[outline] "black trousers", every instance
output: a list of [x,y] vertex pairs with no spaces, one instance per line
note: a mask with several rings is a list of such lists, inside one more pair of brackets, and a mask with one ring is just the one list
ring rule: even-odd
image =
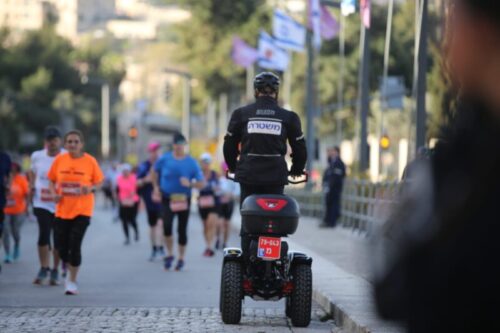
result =
[[187,230],[190,213],[190,206],[191,198],[188,198],[188,209],[184,211],[177,212],[173,212],[170,207],[170,198],[163,195],[162,202],[162,214],[163,220],[164,236],[168,237],[172,236],[173,232],[173,222],[176,215],[178,219],[177,229],[178,235],[178,244],[182,246],[187,245],[188,239],[187,234]]
[[54,214],[47,210],[42,208],[34,208],[33,212],[37,219],[39,227],[39,232],[38,243],[37,241],[38,246],[49,246],[49,248],[52,248],[51,243],[51,235],[53,239],[54,248],[58,248],[56,243],[57,239],[56,239],[54,230],[55,224],[55,218]]
[[[240,204],[240,208],[246,198],[251,195],[268,194],[273,194],[280,195],[284,194],[284,185],[263,186],[246,184],[240,184],[241,189]],[[241,247],[244,254],[245,259],[247,259],[248,250],[252,239],[249,235],[245,234],[241,228],[240,232],[241,240]]]
[[81,248],[82,243],[86,230],[90,223],[90,217],[81,215],[69,220],[57,218],[55,231],[56,231],[57,242],[59,254],[63,262],[75,267],[79,267],[82,261]]
[[326,194],[325,198],[325,202],[326,212],[324,220],[325,224],[332,226],[336,226],[337,222],[341,215],[341,193],[334,192]]
[[4,208],[0,208],[0,238],[2,237],[3,233],[4,222],[5,216],[3,209]]
[[129,239],[129,224],[133,229],[134,230],[136,237],[138,234],[138,228],[136,218],[137,218],[138,210],[139,203],[136,203],[132,206],[125,206],[120,204],[119,209],[119,216],[122,223],[122,225],[126,239]]

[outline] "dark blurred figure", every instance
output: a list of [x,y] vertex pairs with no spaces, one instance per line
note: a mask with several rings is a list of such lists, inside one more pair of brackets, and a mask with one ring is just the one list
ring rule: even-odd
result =
[[414,176],[415,172],[419,169],[419,165],[424,162],[429,160],[431,152],[428,148],[424,147],[419,147],[417,154],[414,160],[409,163],[408,164],[404,170],[402,177],[403,180],[409,180]]
[[384,252],[375,272],[375,294],[378,308],[383,317],[405,323],[411,333],[456,332],[500,332],[500,270],[497,265],[500,257],[500,84],[500,4],[498,0],[456,0],[450,2],[445,59],[453,87],[458,93],[457,113],[454,120],[444,131],[429,163],[422,165],[413,177],[419,181],[410,181],[400,208],[385,225],[382,237],[378,239],[379,250]]
[[332,228],[336,226],[337,221],[341,215],[341,197],[344,179],[346,174],[345,169],[345,165],[340,157],[340,148],[336,146],[328,149],[328,166],[324,173],[323,180],[323,188],[325,195],[325,203],[326,211],[324,221],[319,227]]
[[[4,208],[6,205],[6,197],[9,186],[10,175],[11,169],[11,160],[9,156],[4,152],[0,150],[0,240],[3,234],[4,221],[5,217],[4,212]],[[1,264],[0,266],[0,272],[1,270]]]

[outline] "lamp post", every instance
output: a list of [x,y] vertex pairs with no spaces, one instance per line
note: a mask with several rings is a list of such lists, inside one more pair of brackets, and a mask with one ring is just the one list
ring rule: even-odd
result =
[[101,86],[101,151],[101,155],[103,159],[108,159],[110,154],[110,89],[109,85],[105,79],[98,77],[92,77],[91,79],[86,75],[81,78],[82,84],[92,84]]
[[184,80],[183,106],[182,118],[182,122],[181,129],[182,127],[182,132],[188,142],[189,142],[190,138],[190,132],[191,128],[190,124],[191,108],[191,81],[192,77],[190,73],[179,70],[167,68],[163,70],[166,73],[177,75],[183,78]]

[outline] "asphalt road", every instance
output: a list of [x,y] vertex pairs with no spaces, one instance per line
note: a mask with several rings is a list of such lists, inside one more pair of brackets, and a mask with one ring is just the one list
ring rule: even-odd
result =
[[[123,322],[120,310],[127,308],[136,326],[117,330],[123,332],[134,331],[149,332],[148,327],[152,330],[179,331],[179,327],[166,325],[174,322],[189,331],[229,331],[256,328],[258,332],[290,332],[290,326],[284,315],[284,302],[255,302],[249,299],[244,300],[245,315],[242,326],[229,328],[222,325],[217,311],[218,305],[220,272],[222,260],[221,251],[213,258],[203,258],[204,244],[200,219],[196,213],[192,214],[189,226],[189,242],[185,270],[181,272],[164,271],[161,260],[148,262],[150,248],[147,222],[143,213],[139,217],[141,240],[128,246],[123,245],[124,238],[120,223],[113,223],[111,211],[103,209],[100,202],[85,237],[83,247],[83,261],[79,278],[80,295],[76,296],[65,296],[63,287],[36,286],[31,283],[39,268],[36,253],[37,223],[26,221],[22,229],[21,259],[13,264],[4,264],[0,278],[0,331],[5,332],[28,332],[30,325],[19,325],[27,321],[40,332],[56,332],[55,327],[43,329],[46,317],[59,318],[61,323],[58,327],[78,323],[75,318],[81,319],[80,315],[68,318],[68,312],[87,311],[86,317],[95,317],[100,319],[91,323],[104,323],[95,327],[96,332],[114,332],[114,321]],[[331,322],[322,323],[318,319],[325,314],[315,305],[313,324],[307,331],[330,332],[333,326]],[[239,239],[234,231],[228,245],[238,245]],[[164,323],[160,328],[148,324],[148,317],[156,323]],[[180,313],[187,318],[179,321]],[[90,327],[81,321],[84,329]],[[193,323],[193,330],[189,329],[189,323]],[[204,326],[207,322],[215,325]]]

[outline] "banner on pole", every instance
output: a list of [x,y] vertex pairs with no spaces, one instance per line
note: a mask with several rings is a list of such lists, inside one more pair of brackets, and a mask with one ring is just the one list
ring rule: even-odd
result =
[[283,11],[277,9],[274,11],[273,22],[273,34],[275,38],[278,45],[283,48],[299,52],[303,52],[304,50],[306,34],[306,30],[304,26],[297,22],[292,18],[284,13]]
[[335,38],[339,33],[340,29],[340,26],[336,19],[334,18],[326,6],[321,6],[321,35],[323,39],[328,40]]
[[232,58],[234,63],[238,65],[246,68],[252,65],[257,61],[259,57],[258,50],[252,47],[246,43],[240,38],[237,36],[233,36]]
[[289,56],[286,50],[282,49],[277,43],[270,35],[263,31],[261,31],[260,35],[258,48],[259,60],[259,66],[269,69],[283,71],[287,69],[289,61]]
[[343,16],[348,16],[356,12],[356,0],[342,0],[341,5],[341,12]]
[[322,40],[321,37],[321,15],[320,0],[309,0],[309,24],[312,29],[313,33],[313,44],[316,49],[320,49]]
[[361,19],[365,28],[370,28],[371,20],[371,0],[360,0],[360,11]]

